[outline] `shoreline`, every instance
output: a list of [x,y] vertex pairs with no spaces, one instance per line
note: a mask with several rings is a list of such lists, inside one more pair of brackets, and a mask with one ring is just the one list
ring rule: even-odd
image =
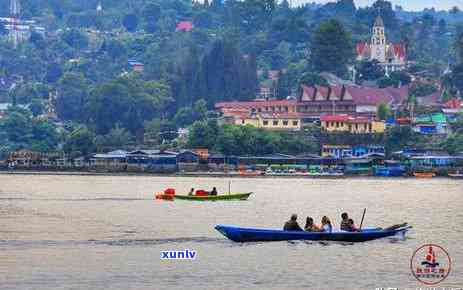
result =
[[196,178],[200,177],[205,178],[205,177],[214,178],[235,178],[258,179],[362,179],[366,178],[389,179],[421,179],[426,180],[439,178],[440,179],[456,179],[448,176],[437,176],[430,178],[419,178],[412,176],[405,176],[393,177],[369,175],[353,175],[333,176],[293,175],[273,175],[271,176],[267,175],[251,176],[231,174],[227,174],[219,172],[208,173],[206,172],[184,173],[158,173],[130,172],[94,172],[72,171],[46,171],[10,170],[12,171],[4,170],[0,170],[0,175],[39,175],[70,176],[135,176],[158,177],[191,177]]

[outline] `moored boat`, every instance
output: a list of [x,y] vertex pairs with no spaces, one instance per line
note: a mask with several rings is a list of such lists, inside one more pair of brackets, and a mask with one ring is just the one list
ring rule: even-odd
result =
[[448,176],[452,178],[461,179],[463,179],[463,173],[448,173]]
[[184,200],[197,201],[216,201],[237,200],[247,200],[252,193],[253,192],[248,192],[250,193],[236,193],[217,195],[176,195],[175,194],[174,199]]
[[415,172],[412,174],[416,177],[421,178],[431,178],[436,176],[437,175],[433,172]]
[[411,226],[405,225],[399,228],[391,230],[375,229],[365,229],[360,232],[347,232],[341,231],[328,233],[322,232],[289,231],[269,229],[251,228],[244,228],[235,226],[221,225],[216,225],[215,229],[229,239],[235,242],[246,242],[269,241],[307,240],[320,241],[360,242],[363,242],[388,237],[394,236],[398,234],[405,234],[407,230],[411,228]]
[[243,171],[239,171],[239,175],[242,176],[260,176],[264,174],[260,171],[256,170],[241,170]]

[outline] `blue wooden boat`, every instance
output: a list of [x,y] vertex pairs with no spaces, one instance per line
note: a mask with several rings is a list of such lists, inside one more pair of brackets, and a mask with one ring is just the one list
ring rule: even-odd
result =
[[398,167],[389,167],[391,168],[385,167],[379,167],[374,169],[375,176],[392,177],[400,177],[404,176],[406,172],[405,169]]
[[349,232],[339,231],[330,233],[318,232],[289,231],[269,229],[249,228],[244,228],[235,226],[223,225],[216,225],[215,229],[229,239],[236,242],[276,241],[301,240],[326,241],[355,242],[363,242],[393,236],[400,233],[403,234],[412,226],[406,225],[393,230],[373,229],[365,229],[360,232]]

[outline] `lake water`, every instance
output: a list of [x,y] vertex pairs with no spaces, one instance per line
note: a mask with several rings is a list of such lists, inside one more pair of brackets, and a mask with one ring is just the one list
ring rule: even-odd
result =
[[[125,176],[0,175],[0,289],[216,289],[371,289],[391,287],[408,288],[425,287],[412,276],[409,266],[411,254],[422,244],[433,243],[443,246],[450,254],[453,262],[451,275],[439,287],[463,287],[463,181],[447,179],[286,179],[230,179],[233,192],[255,192],[248,201],[224,202],[155,201],[152,194],[169,186],[187,192],[191,186],[208,189],[215,185],[221,191],[228,191],[228,179],[206,178]],[[281,228],[292,212],[299,213],[300,224],[307,214],[319,221],[322,215],[328,215],[338,227],[340,213],[347,210],[358,223],[364,207],[368,208],[364,225],[369,226],[385,226],[406,221],[414,226],[405,239],[386,239],[357,244],[307,242],[235,243],[228,240],[212,228],[218,223],[262,227]],[[197,250],[197,259],[190,261],[160,261],[161,250]]]

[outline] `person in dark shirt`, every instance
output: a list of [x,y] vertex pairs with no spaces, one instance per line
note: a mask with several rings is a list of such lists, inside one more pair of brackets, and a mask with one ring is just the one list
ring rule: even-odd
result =
[[314,224],[314,221],[312,217],[307,217],[306,222],[306,226],[305,224],[304,230],[310,232],[320,232],[320,228]]
[[297,222],[297,214],[292,214],[290,220],[285,223],[283,229],[283,230],[288,231],[303,231],[303,230],[299,225]]
[[[345,231],[351,232],[355,231],[355,226],[353,225],[353,220],[351,219],[349,219],[349,217],[347,213],[345,212],[341,214],[341,216],[342,220],[340,226],[340,230]],[[351,220],[352,222],[351,224],[349,220]]]
[[340,225],[340,230],[347,231],[349,231],[348,218],[349,220],[348,214],[345,212],[341,214],[341,220],[342,218]]
[[215,196],[219,194],[218,193],[216,187],[213,187],[212,191],[208,194],[213,195]]
[[194,188],[191,188],[189,193],[188,194],[189,196],[193,196],[194,194]]

